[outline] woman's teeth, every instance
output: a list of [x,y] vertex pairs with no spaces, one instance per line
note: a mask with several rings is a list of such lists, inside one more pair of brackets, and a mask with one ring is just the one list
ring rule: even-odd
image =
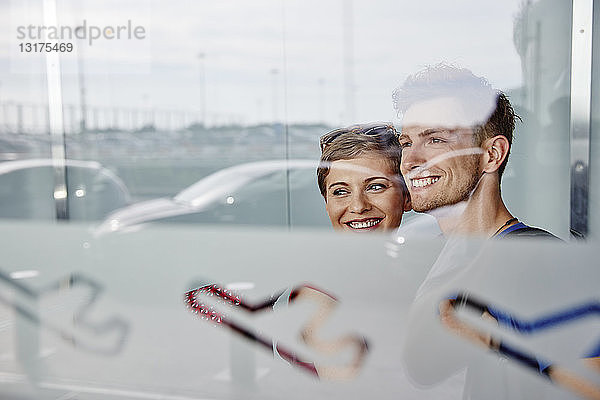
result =
[[352,221],[346,224],[349,226],[354,229],[360,229],[369,228],[374,226],[378,224],[381,220],[382,219],[369,219],[371,220],[361,221]]

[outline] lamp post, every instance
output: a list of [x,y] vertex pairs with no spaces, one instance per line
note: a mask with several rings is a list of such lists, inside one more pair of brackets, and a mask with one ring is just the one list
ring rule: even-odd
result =
[[199,63],[200,63],[199,67],[200,91],[200,99],[201,105],[200,110],[201,122],[203,126],[206,126],[206,85],[205,62],[206,55],[202,52],[198,54]]
[[279,70],[275,68],[274,68],[270,70],[270,71],[272,78],[272,103],[273,119],[273,123],[277,123],[278,121],[278,93],[277,76],[279,72]]
[[319,118],[319,122],[324,124],[325,122],[325,79],[323,78],[319,78],[318,81],[318,104],[319,108],[318,112]]
[[[85,42],[82,39],[79,48],[77,52],[78,68],[78,78],[80,93],[80,109],[81,113],[80,124],[80,132],[82,133],[86,132],[87,127],[86,118],[87,111],[86,104],[86,93],[84,76],[83,67],[83,46]],[[78,37],[77,32],[85,28],[83,26],[79,26],[75,28],[76,37]]]
[[355,92],[354,69],[354,45],[353,4],[353,0],[343,0],[343,44],[344,66],[344,98],[345,102],[344,119],[344,123],[348,124],[355,120]]

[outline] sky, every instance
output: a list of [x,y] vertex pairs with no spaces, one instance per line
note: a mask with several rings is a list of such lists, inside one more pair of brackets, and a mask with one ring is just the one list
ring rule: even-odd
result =
[[522,1],[464,0],[449,1],[361,0],[225,0],[217,2],[205,0],[158,1],[29,0],[3,0],[0,7],[0,103],[8,101],[35,104],[47,104],[45,55],[19,52],[19,44],[27,41],[17,39],[17,27],[44,24],[44,4],[56,5],[57,25],[73,27],[81,25],[104,27],[131,24],[144,27],[145,39],[96,40],[91,46],[82,39],[63,40],[74,44],[74,52],[60,55],[63,101],[65,105],[80,105],[80,81],[86,89],[85,100],[89,107],[151,108],[189,112],[213,125],[236,122],[248,124],[276,121],[295,123],[325,122],[330,125],[393,119],[391,92],[410,74],[427,65],[444,61],[466,67],[485,77],[495,86],[505,90],[522,85],[521,62],[513,42],[513,25]]

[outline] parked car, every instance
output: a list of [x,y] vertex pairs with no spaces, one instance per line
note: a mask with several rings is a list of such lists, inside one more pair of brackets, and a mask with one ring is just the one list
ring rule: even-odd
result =
[[[52,159],[26,159],[28,160],[7,161],[0,164],[0,218],[56,220],[56,198],[64,195],[55,193],[54,166]],[[90,161],[66,160],[67,192],[67,207],[69,220],[83,221],[94,221],[101,220],[110,212],[130,204],[130,195],[127,188],[120,178],[97,162]]]
[[300,226],[325,227],[330,224],[325,212],[323,201],[317,186],[315,173],[318,162],[311,160],[271,160],[241,164],[221,170],[202,179],[171,198],[161,198],[137,203],[111,213],[94,232],[101,234],[138,228],[143,224],[154,222],[252,225],[271,226]]

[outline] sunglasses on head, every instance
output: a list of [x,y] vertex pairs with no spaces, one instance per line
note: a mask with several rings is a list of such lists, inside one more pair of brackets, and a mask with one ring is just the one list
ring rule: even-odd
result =
[[320,137],[320,147],[322,153],[327,147],[327,146],[337,139],[341,135],[349,133],[373,136],[382,135],[387,134],[397,136],[397,133],[393,125],[380,123],[376,124],[362,124],[356,125],[346,128],[342,128],[331,131]]

